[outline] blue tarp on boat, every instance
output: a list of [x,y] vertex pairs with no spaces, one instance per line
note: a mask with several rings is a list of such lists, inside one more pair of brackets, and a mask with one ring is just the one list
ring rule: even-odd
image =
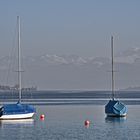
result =
[[30,105],[17,103],[18,104],[7,104],[3,105],[0,109],[0,115],[9,115],[12,114],[10,115],[15,114],[22,114],[31,113],[35,112],[35,111],[34,107]]
[[105,107],[105,113],[110,116],[125,116],[127,112],[127,109],[125,105],[119,101],[117,100],[110,100],[106,106]]

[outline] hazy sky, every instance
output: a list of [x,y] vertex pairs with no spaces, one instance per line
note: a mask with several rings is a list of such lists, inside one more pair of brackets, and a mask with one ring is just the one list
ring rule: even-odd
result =
[[24,55],[41,55],[46,53],[53,54],[75,54],[83,56],[105,56],[110,55],[110,36],[114,34],[115,42],[115,48],[116,52],[124,50],[128,48],[135,47],[140,47],[140,0],[0,0],[0,55],[6,55],[14,44],[16,23],[16,18],[18,14],[21,18],[21,37],[22,48]]

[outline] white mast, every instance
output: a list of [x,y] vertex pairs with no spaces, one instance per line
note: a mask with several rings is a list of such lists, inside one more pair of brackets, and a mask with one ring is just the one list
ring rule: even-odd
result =
[[114,82],[115,84],[114,77],[114,57],[113,44],[113,36],[111,36],[111,51],[112,65],[112,100],[114,100],[115,91],[114,90],[114,84],[115,86]]
[[21,53],[20,40],[20,18],[21,17],[17,16],[18,28],[18,80],[19,90],[18,88],[19,92],[19,101],[18,101],[20,104],[21,100]]

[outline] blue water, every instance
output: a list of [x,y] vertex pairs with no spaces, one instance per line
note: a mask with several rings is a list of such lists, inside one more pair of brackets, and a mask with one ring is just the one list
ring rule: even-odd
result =
[[[116,140],[122,140],[121,139],[125,140],[129,139],[130,140],[139,140],[140,138],[140,105],[127,105],[128,109],[128,114],[126,118],[106,118],[104,111],[104,106],[102,105],[46,105],[42,106],[35,106],[37,110],[37,112],[33,119],[17,121],[1,121],[0,124],[0,140],[56,140],[97,140],[95,139],[102,140]],[[85,128],[84,123],[84,122],[87,118],[90,122],[90,126]],[[40,120],[40,114],[44,114],[45,115],[45,119],[44,120]]]

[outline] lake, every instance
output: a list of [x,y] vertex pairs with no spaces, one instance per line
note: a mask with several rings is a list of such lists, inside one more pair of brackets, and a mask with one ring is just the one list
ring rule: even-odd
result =
[[[121,139],[125,140],[129,139],[130,140],[139,140],[140,138],[140,120],[139,122],[140,116],[140,105],[127,105],[128,110],[128,114],[126,118],[108,118],[105,116],[104,109],[104,105],[36,105],[36,113],[33,119],[22,120],[14,121],[0,121],[0,140],[56,140],[89,140],[104,139],[102,140],[109,139],[107,140],[117,139],[121,140]],[[89,127],[85,127],[84,123],[86,119],[87,120],[91,121]],[[42,114],[46,115],[44,120],[40,120],[40,115]]]

